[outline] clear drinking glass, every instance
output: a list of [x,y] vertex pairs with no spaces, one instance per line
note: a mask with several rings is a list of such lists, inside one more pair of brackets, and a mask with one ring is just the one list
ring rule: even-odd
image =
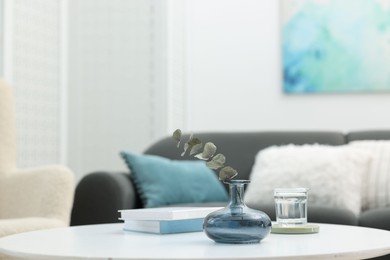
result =
[[276,214],[276,223],[282,225],[286,226],[307,224],[307,208],[308,188],[275,188],[274,191],[275,206]]

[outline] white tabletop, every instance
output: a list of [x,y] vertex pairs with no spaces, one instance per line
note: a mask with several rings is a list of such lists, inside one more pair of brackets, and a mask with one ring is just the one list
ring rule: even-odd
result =
[[352,226],[320,224],[320,232],[316,234],[290,235],[271,234],[258,244],[243,245],[219,244],[211,240],[202,232],[162,235],[122,231],[122,224],[102,224],[28,232],[1,238],[0,243],[0,253],[31,259],[162,259],[219,259],[313,259],[327,259],[336,257],[340,259],[361,259],[390,254],[390,231]]

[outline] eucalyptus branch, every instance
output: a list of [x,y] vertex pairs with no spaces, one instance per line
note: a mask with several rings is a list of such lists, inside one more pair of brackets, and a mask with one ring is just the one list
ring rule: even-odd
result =
[[[213,142],[207,142],[204,146],[202,142],[199,138],[195,137],[191,134],[188,140],[184,144],[183,151],[180,156],[184,156],[189,151],[189,156],[193,156],[198,159],[206,161],[206,165],[211,169],[216,170],[220,169],[219,172],[219,178],[221,181],[225,181],[233,179],[238,173],[235,169],[229,166],[225,166],[226,159],[224,155],[220,153],[216,154],[217,148]],[[182,139],[182,132],[179,128],[173,132],[172,137],[176,142],[179,149]]]

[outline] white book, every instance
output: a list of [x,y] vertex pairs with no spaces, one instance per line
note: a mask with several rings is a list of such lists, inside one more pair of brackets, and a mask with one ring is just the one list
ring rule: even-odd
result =
[[169,220],[161,220],[163,221],[155,220],[125,220],[124,223],[123,230],[128,231],[133,231],[151,233],[168,234],[175,233],[192,232],[196,232],[203,231],[203,224],[204,218],[198,218],[194,219]]
[[210,213],[217,210],[221,209],[223,207],[165,207],[161,208],[150,208],[119,210],[120,214],[120,218],[118,219],[125,220],[172,220],[189,219],[204,218]]

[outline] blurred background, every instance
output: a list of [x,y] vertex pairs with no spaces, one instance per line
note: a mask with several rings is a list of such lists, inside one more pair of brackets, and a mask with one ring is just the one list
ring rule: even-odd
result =
[[78,179],[94,170],[127,170],[118,153],[122,150],[141,152],[158,139],[170,135],[175,128],[191,131],[329,130],[342,131],[372,129],[389,129],[390,93],[328,94],[287,94],[283,92],[282,82],[280,7],[281,0],[30,0],[0,0],[0,75],[11,84],[15,94],[18,144],[18,166],[23,167],[54,163],[66,164],[75,172]]

